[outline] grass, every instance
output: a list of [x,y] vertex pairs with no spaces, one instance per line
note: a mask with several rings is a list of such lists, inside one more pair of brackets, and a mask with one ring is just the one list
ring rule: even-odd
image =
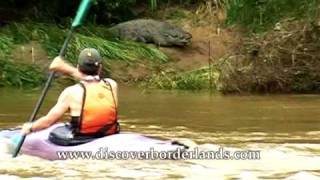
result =
[[317,0],[225,0],[227,16],[227,24],[239,24],[254,32],[264,31],[267,30],[280,20],[285,17],[304,18],[308,17],[313,17],[317,15],[317,10],[319,6],[320,2]]
[[2,59],[6,58],[10,55],[13,45],[14,45],[13,38],[10,37],[3,34],[0,34],[0,50],[1,48],[0,54],[0,58]]
[[162,62],[167,62],[167,57],[162,52],[157,49],[148,47],[148,46],[138,43],[126,41],[119,41],[115,40],[111,41],[97,37],[87,36],[77,34],[74,39],[76,39],[71,43],[69,52],[66,56],[72,57],[73,54],[78,54],[76,52],[86,47],[93,47],[99,50],[102,56],[106,57],[110,60],[119,60],[124,61],[130,63],[138,61],[142,58],[146,58],[152,60],[158,60]]
[[5,60],[0,60],[0,86],[7,86],[28,87],[33,87],[37,86],[45,81],[45,77],[44,73],[40,71],[38,67],[28,64],[21,64],[15,63],[11,61]]
[[320,92],[320,75],[319,71],[320,65],[319,58],[320,60],[320,35],[318,26],[305,20],[289,20],[281,22],[281,29],[278,30],[256,35],[246,39],[243,44],[239,45],[239,49],[224,58],[217,60],[215,64],[220,75],[217,81],[219,85],[218,90],[225,93],[314,93]]
[[[0,30],[0,49],[1,47],[0,57],[2,65],[6,65],[1,70],[2,75],[0,85],[24,86],[29,83],[32,87],[36,84],[40,85],[42,82],[42,77],[36,75],[41,74],[34,65],[29,65],[19,64],[15,67],[14,62],[9,61],[11,52],[15,45],[27,43],[30,41],[38,41],[48,53],[48,58],[52,59],[58,55],[68,30],[58,26],[36,23],[14,23],[5,27]],[[66,59],[75,64],[78,58],[78,55],[83,48],[90,47],[97,48],[103,57],[107,66],[112,61],[123,61],[129,64],[139,62],[142,60],[149,60],[162,63],[167,61],[168,57],[158,49],[153,46],[144,45],[146,44],[124,41],[120,41],[112,39],[105,39],[108,37],[107,30],[104,28],[99,27],[96,33],[92,27],[89,29],[84,29],[81,31],[75,33],[68,47],[66,55]],[[31,80],[32,76],[35,76],[35,80]],[[100,36],[98,35],[102,32],[106,32]],[[104,69],[108,72],[108,66]]]
[[216,86],[216,81],[219,75],[217,73],[213,73],[211,69],[208,67],[205,67],[191,71],[185,72],[176,73],[178,72],[166,72],[162,71],[158,74],[153,76],[149,80],[145,85],[148,85],[148,87],[153,87],[163,89],[168,89],[191,90],[212,89],[216,89],[215,84]]
[[38,67],[34,65],[28,64],[15,63],[15,62],[8,60],[10,59],[11,51],[18,40],[13,37],[12,37],[7,34],[2,34],[1,32],[0,41],[0,50],[1,48],[0,55],[0,86],[5,86],[28,87],[34,87],[44,82],[45,78],[45,77],[44,73],[40,71]]
[[[102,31],[100,26],[100,33],[105,32],[105,34],[98,36],[96,32],[91,33],[88,29],[85,35],[79,33],[75,33],[73,39],[70,44],[67,51],[67,57],[73,59],[77,59],[76,55],[85,47],[96,47],[104,57],[110,60],[120,60],[130,62],[138,61],[143,58],[145,59],[156,60],[163,62],[167,61],[167,56],[157,49],[157,48],[145,45],[146,44],[131,42],[123,41],[119,41],[112,39],[109,40],[104,38],[108,37],[106,30]],[[33,40],[39,41],[43,45],[47,51],[50,58],[54,58],[58,54],[60,49],[62,45],[68,30],[62,28],[54,25],[49,26],[44,24],[18,24],[16,23],[11,25],[4,30],[7,34],[11,34],[15,39],[15,43],[21,43]]]
[[[210,87],[225,92],[310,92],[318,92],[320,88],[318,84],[320,75],[317,74],[317,64],[313,57],[318,57],[317,53],[307,51],[319,52],[318,41],[312,40],[313,36],[318,38],[319,31],[305,29],[305,25],[296,31],[290,31],[294,28],[289,27],[287,32],[277,32],[273,35],[266,36],[256,40],[252,39],[252,44],[257,45],[259,52],[258,56],[253,62],[251,55],[243,50],[239,52],[242,57],[221,59],[214,67],[214,73],[207,67],[187,72],[172,72],[162,71],[152,77],[145,83],[149,86],[165,89],[183,89],[194,90],[205,89]],[[202,18],[207,16],[212,19],[206,11],[214,15],[211,6],[223,9],[227,17],[226,24],[230,25],[239,24],[253,32],[266,31],[280,22],[280,31],[285,30],[285,24],[281,21],[284,17],[293,20],[300,18],[311,21],[319,14],[319,0],[313,0],[221,0],[211,1],[201,1],[203,5],[200,13],[204,12]],[[59,26],[36,23],[15,23],[0,29],[0,86],[8,85],[19,86],[40,84],[42,82],[43,72],[39,72],[33,65],[18,64],[4,59],[8,59],[15,44],[23,44],[32,40],[40,42],[47,52],[50,60],[58,54],[69,28]],[[81,49],[89,46],[97,48],[105,58],[105,63],[108,64],[112,61],[121,61],[129,64],[139,62],[142,58],[157,62],[166,62],[168,58],[163,53],[153,46],[130,42],[114,40],[109,34],[107,28],[100,26],[89,26],[78,29],[67,50],[66,58],[75,64],[77,57]],[[181,11],[168,11],[165,17],[172,20],[184,19],[188,15]],[[150,4],[152,11],[166,1],[151,0]],[[291,60],[292,56],[296,64],[286,63],[287,59]],[[282,37],[280,33],[289,35]],[[302,44],[306,49],[300,48]],[[250,48],[248,45],[243,48]],[[265,46],[266,42],[270,46]]]

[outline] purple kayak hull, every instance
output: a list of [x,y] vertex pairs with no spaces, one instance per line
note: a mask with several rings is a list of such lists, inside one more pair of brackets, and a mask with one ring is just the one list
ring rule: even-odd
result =
[[[187,147],[183,145],[174,143],[173,141],[166,141],[148,137],[144,136],[140,134],[127,132],[122,132],[118,134],[108,136],[94,140],[88,143],[83,144],[74,146],[61,146],[51,143],[48,139],[49,134],[51,130],[64,124],[57,124],[47,129],[33,133],[27,136],[23,145],[21,149],[21,153],[29,155],[36,156],[46,159],[51,160],[58,160],[59,158],[56,152],[66,152],[75,151],[79,152],[81,151],[92,152],[93,155],[100,152],[101,148],[106,149],[110,152],[147,152],[151,151],[158,152],[176,152],[179,148],[179,151],[183,151],[187,149]],[[10,130],[0,131],[0,137],[11,138],[19,133],[19,130],[9,131]]]

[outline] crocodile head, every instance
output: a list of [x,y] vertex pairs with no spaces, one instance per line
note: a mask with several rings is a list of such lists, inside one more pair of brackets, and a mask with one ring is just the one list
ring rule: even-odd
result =
[[190,43],[191,43],[192,36],[191,34],[176,26],[166,23],[163,24],[162,31],[161,30],[164,39],[165,39],[166,44],[162,44],[162,45],[167,46],[185,46]]

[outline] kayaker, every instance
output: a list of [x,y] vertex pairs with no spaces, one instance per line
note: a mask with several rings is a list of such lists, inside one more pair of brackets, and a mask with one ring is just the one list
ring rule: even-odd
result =
[[105,79],[101,78],[102,70],[102,59],[98,51],[92,48],[86,48],[80,53],[77,68],[67,63],[60,57],[56,57],[50,65],[50,70],[63,73],[74,77],[80,80],[80,82],[63,90],[63,91],[60,95],[56,104],[48,113],[48,114],[31,123],[23,124],[22,133],[26,134],[50,127],[63,117],[66,112],[70,113],[71,121],[65,126],[55,129],[50,134],[49,139],[55,143],[61,145],[73,145],[87,142],[94,138],[100,137],[117,133],[119,132],[119,124],[117,121],[117,107],[118,103],[117,92],[117,83],[113,80],[109,78]]

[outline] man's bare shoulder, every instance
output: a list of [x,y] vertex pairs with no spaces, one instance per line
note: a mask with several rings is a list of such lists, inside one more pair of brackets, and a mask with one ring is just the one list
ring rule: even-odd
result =
[[70,86],[64,89],[62,93],[63,94],[73,94],[77,92],[82,91],[82,87],[78,84],[77,84]]

